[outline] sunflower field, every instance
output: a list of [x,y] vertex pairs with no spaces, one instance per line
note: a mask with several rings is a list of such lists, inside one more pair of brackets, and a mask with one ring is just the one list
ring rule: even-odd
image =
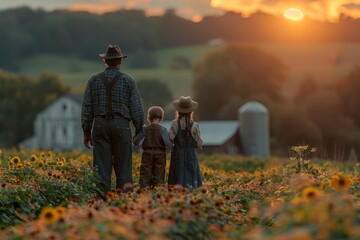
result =
[[273,158],[267,159],[223,155],[199,156],[204,185],[194,190],[173,186],[160,186],[153,189],[139,189],[138,184],[141,156],[134,154],[133,162],[134,192],[124,193],[116,189],[106,194],[106,199],[99,198],[98,179],[92,168],[92,154],[80,152],[68,152],[0,150],[0,239],[237,239],[360,239],[360,188],[359,179],[360,167],[358,163],[345,163],[328,161],[311,158],[311,153],[317,150],[306,146],[295,146],[291,148],[293,155],[288,159]]

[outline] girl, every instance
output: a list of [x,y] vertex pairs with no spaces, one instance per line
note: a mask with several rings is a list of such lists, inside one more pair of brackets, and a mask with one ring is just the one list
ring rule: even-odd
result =
[[196,148],[202,148],[202,144],[203,142],[201,138],[199,124],[192,120],[193,112],[197,107],[199,103],[192,101],[191,97],[182,97],[178,100],[174,101],[173,104],[176,110],[176,119],[172,121],[169,132],[170,138],[174,143],[174,147],[172,152],[168,180],[168,185],[180,185],[184,187],[192,188],[196,189],[202,185],[201,174],[197,157]]

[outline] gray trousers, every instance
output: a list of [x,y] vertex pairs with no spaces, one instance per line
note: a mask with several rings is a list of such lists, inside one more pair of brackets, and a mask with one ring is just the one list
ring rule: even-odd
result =
[[121,189],[125,192],[131,191],[133,182],[132,175],[132,144],[131,140],[132,138],[128,120],[120,118],[111,119],[95,118],[93,125],[92,135],[93,145],[93,162],[94,166],[97,170],[99,175],[102,180],[102,185],[104,192],[111,191],[111,179],[112,169],[114,168],[116,179],[116,188]]

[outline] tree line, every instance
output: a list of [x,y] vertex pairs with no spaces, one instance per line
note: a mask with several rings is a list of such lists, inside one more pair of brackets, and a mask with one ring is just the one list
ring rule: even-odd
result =
[[61,95],[69,91],[63,86],[57,76],[45,74],[43,74],[36,78],[32,78],[27,76],[13,74],[5,71],[0,71],[0,147],[12,147],[16,146],[27,138],[33,136],[34,126],[33,126],[36,115]]
[[[358,110],[360,103],[360,66],[356,66],[343,77],[333,82],[315,79],[310,77],[304,79],[292,99],[284,97],[283,83],[287,81],[286,74],[288,70],[287,66],[274,55],[255,47],[246,47],[236,44],[229,44],[210,52],[193,66],[193,83],[194,99],[199,102],[199,107],[195,114],[196,120],[235,120],[240,106],[249,101],[258,101],[264,104],[269,110],[270,115],[271,147],[273,153],[283,154],[290,145],[307,144],[318,147],[323,158],[345,158],[351,149],[360,150],[360,114]],[[60,82],[56,76],[44,74],[36,78],[0,71],[0,146],[5,147],[15,146],[22,141],[33,135],[33,124],[36,115],[62,94],[68,91]],[[145,110],[152,105],[159,105],[165,107],[172,99],[172,95],[166,85],[155,80],[138,81],[138,85],[144,104]]]
[[248,101],[256,100],[262,103],[269,109],[272,144],[272,150],[284,152],[287,147],[294,145],[308,144],[319,147],[322,157],[344,159],[352,148],[360,152],[360,113],[358,109],[360,105],[360,65],[356,66],[346,75],[334,82],[315,79],[309,76],[303,80],[293,98],[289,99],[283,96],[284,90],[282,86],[286,79],[287,65],[275,56],[255,47],[246,47],[236,44],[230,44],[209,53],[200,61],[193,68],[195,98],[201,107],[197,111],[199,119],[216,120],[225,119],[232,120],[237,119],[238,108]]
[[143,50],[153,50],[167,47],[202,44],[211,39],[220,38],[226,41],[256,41],[279,42],[360,42],[360,31],[354,31],[359,24],[360,20],[343,17],[336,23],[331,23],[303,20],[299,25],[282,18],[259,12],[247,18],[238,13],[228,12],[221,16],[207,16],[198,24],[177,16],[175,10],[169,10],[160,16],[147,16],[143,10],[120,10],[100,15],[93,14],[86,12],[76,12],[61,10],[48,12],[40,9],[35,10],[25,7],[0,11],[0,68],[8,70],[16,71],[19,63],[18,59],[32,56],[39,53],[47,53],[76,56],[81,58],[90,59],[95,58],[101,49],[109,43],[119,43],[126,53],[130,53]]

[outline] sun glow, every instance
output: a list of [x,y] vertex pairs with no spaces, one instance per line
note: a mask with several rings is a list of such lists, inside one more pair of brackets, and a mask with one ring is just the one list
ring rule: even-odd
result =
[[303,19],[304,18],[304,14],[303,13],[300,9],[294,8],[290,8],[284,11],[283,16],[287,19],[294,21],[299,21]]

